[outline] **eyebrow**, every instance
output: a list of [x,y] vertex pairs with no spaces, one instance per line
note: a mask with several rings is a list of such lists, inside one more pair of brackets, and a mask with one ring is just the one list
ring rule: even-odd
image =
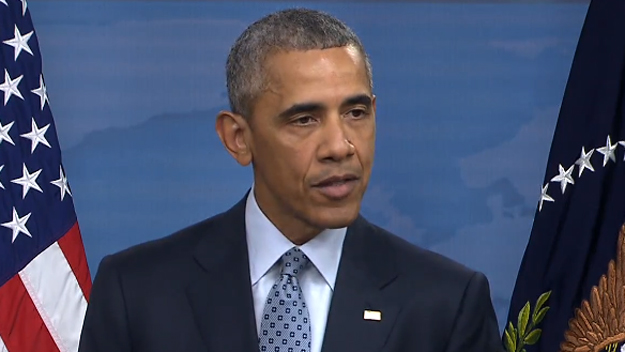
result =
[[299,103],[301,104],[296,104],[281,112],[277,117],[281,120],[288,120],[291,116],[302,113],[313,112],[324,110],[325,106],[320,103]]
[[368,109],[372,104],[372,98],[368,95],[364,94],[360,94],[348,98],[340,105],[343,107],[353,105],[365,105]]

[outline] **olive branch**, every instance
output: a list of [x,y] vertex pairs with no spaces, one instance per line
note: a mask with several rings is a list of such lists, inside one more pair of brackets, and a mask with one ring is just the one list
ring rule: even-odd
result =
[[[551,290],[540,295],[532,312],[529,300],[522,308],[518,315],[517,327],[512,326],[514,325],[510,321],[504,333],[506,352],[526,352],[524,347],[527,345],[534,345],[539,339],[542,333],[542,329],[535,328],[544,318],[550,307],[544,305],[549,298],[551,293]],[[531,314],[531,322],[530,319],[530,312]]]

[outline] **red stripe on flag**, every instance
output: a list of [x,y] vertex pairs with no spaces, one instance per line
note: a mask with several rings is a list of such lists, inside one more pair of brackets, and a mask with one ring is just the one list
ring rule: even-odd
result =
[[0,288],[0,335],[8,351],[13,352],[58,352],[59,349],[53,340],[43,321],[25,288],[19,276],[16,275]]
[[77,222],[58,242],[58,243],[70,266],[88,303],[92,283],[87,260],[78,224]]

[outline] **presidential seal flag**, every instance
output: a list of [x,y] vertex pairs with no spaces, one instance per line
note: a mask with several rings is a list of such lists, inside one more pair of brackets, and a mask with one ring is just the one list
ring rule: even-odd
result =
[[621,231],[625,218],[625,0],[592,0],[582,30],[566,87],[552,143],[544,181],[538,188],[540,192],[533,227],[517,278],[503,340],[508,351],[545,352],[564,351],[625,351],[625,282],[624,235]]
[[41,54],[26,0],[0,0],[0,352],[69,352],[77,349],[91,284],[91,279],[73,205],[72,194],[61,160],[61,153],[43,75]]

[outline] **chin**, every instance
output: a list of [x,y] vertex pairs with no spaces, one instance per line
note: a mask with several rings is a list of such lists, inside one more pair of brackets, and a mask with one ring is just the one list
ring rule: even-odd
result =
[[322,209],[315,211],[313,216],[314,222],[319,228],[330,229],[342,228],[351,225],[355,221],[359,214],[360,207],[347,207],[345,208],[336,208]]

